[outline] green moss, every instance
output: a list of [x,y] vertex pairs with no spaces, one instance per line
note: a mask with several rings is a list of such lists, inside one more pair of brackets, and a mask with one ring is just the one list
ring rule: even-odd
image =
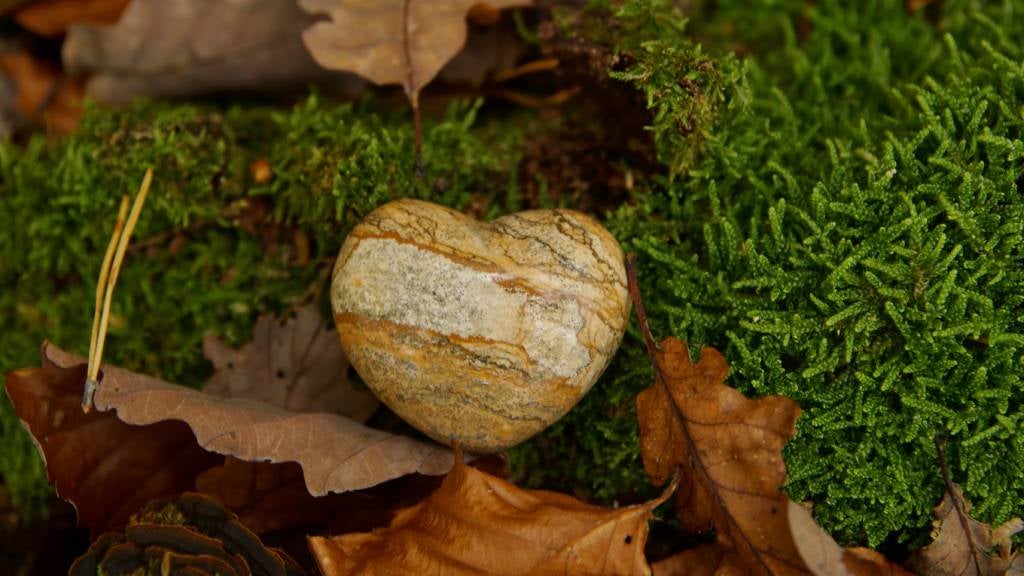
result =
[[[877,545],[888,538],[920,544],[926,536],[929,512],[942,490],[933,438],[948,433],[954,479],[962,484],[980,519],[997,522],[1022,513],[1024,492],[1021,400],[1024,396],[1024,196],[1021,191],[1024,77],[1018,40],[1024,29],[998,26],[994,22],[1013,22],[1011,5],[947,2],[933,23],[906,13],[900,2],[843,3],[826,1],[793,10],[781,7],[746,40],[781,39],[773,49],[752,55],[748,77],[753,93],[750,113],[726,114],[710,134],[699,162],[671,183],[652,184],[638,206],[624,207],[612,219],[613,228],[642,259],[641,279],[657,332],[724,349],[732,365],[731,383],[750,394],[786,394],[804,407],[797,435],[785,451],[791,496],[815,502],[815,517],[842,540]],[[702,23],[707,31],[727,22],[742,37],[747,3],[718,2],[715,19]]]

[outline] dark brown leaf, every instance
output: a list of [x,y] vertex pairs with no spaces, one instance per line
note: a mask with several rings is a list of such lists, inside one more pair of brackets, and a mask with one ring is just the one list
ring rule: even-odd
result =
[[221,462],[224,458],[201,449],[183,422],[169,421],[146,427],[130,426],[108,413],[82,413],[81,399],[86,367],[80,362],[56,363],[47,353],[52,348],[44,343],[41,368],[17,370],[6,375],[5,387],[16,413],[34,438],[45,461],[48,476],[58,495],[76,506],[80,525],[90,528],[94,536],[124,525],[129,515],[151,500],[193,489],[196,474]]
[[77,506],[81,524],[99,533],[124,524],[128,515],[149,500],[194,489],[196,476],[223,463],[223,454],[254,461],[295,462],[302,468],[306,489],[314,496],[366,488],[413,473],[441,475],[450,468],[453,455],[446,447],[378,431],[334,415],[293,413],[250,400],[218,398],[114,367],[105,367],[95,402],[99,411],[84,415],[80,405],[86,370],[81,360],[50,345],[43,345],[41,367],[8,373],[5,386],[16,412],[36,440],[47,464],[47,473],[61,496]]

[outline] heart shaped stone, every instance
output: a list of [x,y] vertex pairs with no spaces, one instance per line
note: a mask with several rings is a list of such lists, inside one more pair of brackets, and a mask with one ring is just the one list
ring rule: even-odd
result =
[[588,215],[568,210],[522,211],[485,224],[448,208],[417,200],[399,200],[379,207],[354,228],[343,245],[334,270],[330,297],[344,353],[373,392],[401,417],[442,444],[456,440],[473,452],[492,452],[516,445],[558,420],[580,400],[604,370],[621,342],[630,311],[622,250],[609,232]]

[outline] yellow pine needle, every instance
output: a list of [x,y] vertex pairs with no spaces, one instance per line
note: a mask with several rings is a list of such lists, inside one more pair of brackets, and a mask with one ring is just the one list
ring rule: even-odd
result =
[[152,169],[148,169],[126,220],[127,197],[123,198],[117,222],[104,258],[97,287],[96,305],[90,345],[90,349],[86,383],[82,403],[83,411],[89,412],[93,405],[93,397],[98,386],[98,376],[103,354],[113,292],[130,239],[138,220],[152,182]]

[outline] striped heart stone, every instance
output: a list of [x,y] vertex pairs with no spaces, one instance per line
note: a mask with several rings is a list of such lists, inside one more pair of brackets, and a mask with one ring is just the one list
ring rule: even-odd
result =
[[622,250],[612,236],[593,218],[571,210],[535,210],[512,214],[485,224],[448,208],[417,200],[399,200],[379,207],[355,227],[342,246],[332,277],[331,302],[343,349],[364,381],[382,401],[410,424],[442,443],[458,440],[468,451],[493,452],[515,445],[544,429],[568,412],[594,384],[620,345],[630,310]]

